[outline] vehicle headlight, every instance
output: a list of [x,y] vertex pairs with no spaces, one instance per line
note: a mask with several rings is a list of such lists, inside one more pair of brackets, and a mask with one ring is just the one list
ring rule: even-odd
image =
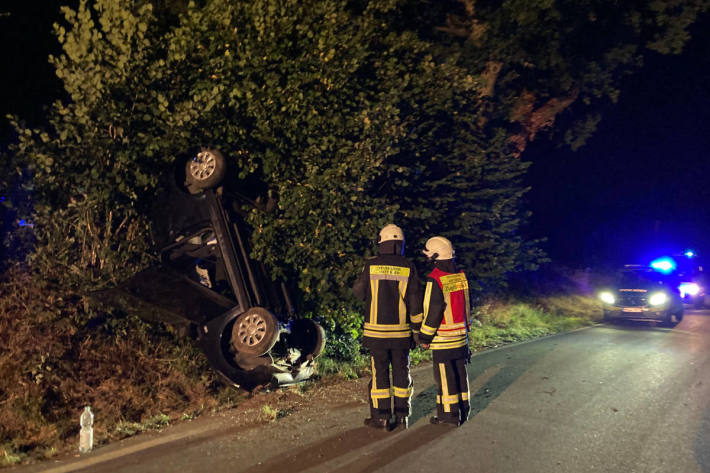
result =
[[605,303],[610,305],[615,303],[615,297],[613,293],[609,291],[604,291],[599,294],[599,298]]
[[655,306],[661,305],[667,302],[668,301],[668,297],[665,293],[661,292],[657,292],[657,293],[652,294],[649,299],[649,304]]

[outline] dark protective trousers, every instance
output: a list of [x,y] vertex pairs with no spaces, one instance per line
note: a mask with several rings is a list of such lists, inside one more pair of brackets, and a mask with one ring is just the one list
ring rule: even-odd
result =
[[[381,419],[390,419],[392,415],[392,397],[394,400],[394,412],[396,417],[408,417],[410,413],[410,400],[413,392],[411,378],[409,372],[409,349],[380,349],[371,351],[371,362],[372,376],[369,386],[369,398],[371,417]],[[392,381],[390,384],[390,366]]]
[[465,422],[468,418],[470,410],[468,382],[465,359],[438,359],[436,351],[433,358],[434,375],[437,386],[437,396],[436,400],[437,408],[437,416],[440,421],[456,424]]

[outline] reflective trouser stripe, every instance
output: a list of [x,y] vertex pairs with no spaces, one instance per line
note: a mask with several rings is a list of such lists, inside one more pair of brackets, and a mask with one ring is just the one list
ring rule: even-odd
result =
[[413,393],[413,389],[411,386],[406,388],[395,387],[393,388],[393,392],[394,396],[404,398],[409,398]]
[[467,419],[469,410],[470,410],[469,397],[469,390],[465,360],[461,359],[444,359],[438,358],[438,354],[434,352],[434,375],[437,385],[437,395],[436,399],[438,416],[448,422],[456,422]]
[[[387,418],[392,412],[392,406],[394,403],[394,413],[398,416],[409,416],[411,409],[411,397],[413,393],[412,381],[409,372],[409,362],[408,349],[389,349],[385,350],[373,350],[371,356],[372,379],[369,386],[369,397],[372,417]],[[390,381],[390,367],[391,369],[391,384]]]
[[373,407],[380,408],[380,399],[390,399],[390,390],[389,386],[385,388],[378,388],[377,383],[377,371],[375,365],[374,357],[371,357],[372,380],[372,384],[370,392],[370,397],[372,401]]
[[440,402],[443,406],[444,412],[451,412],[451,404],[458,402],[458,396],[456,395],[453,396],[449,395],[449,383],[446,376],[446,371],[444,363],[440,363],[439,368],[441,379],[441,388],[442,392],[440,398]]

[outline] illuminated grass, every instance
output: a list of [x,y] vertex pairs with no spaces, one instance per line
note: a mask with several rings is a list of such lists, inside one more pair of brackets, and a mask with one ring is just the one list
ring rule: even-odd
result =
[[515,301],[511,302],[496,300],[487,303],[478,308],[470,336],[471,348],[475,351],[504,344],[575,329],[595,323],[601,319],[601,309],[595,298],[576,295],[567,295],[563,296],[549,296],[526,302]]
[[[502,345],[575,329],[593,324],[601,319],[601,307],[594,297],[576,295],[559,295],[542,297],[525,301],[490,300],[476,308],[469,337],[472,351],[477,351]],[[369,373],[369,356],[366,351],[360,349],[360,342],[351,336],[331,335],[327,342],[333,344],[332,351],[326,353],[319,359],[318,370],[321,375],[333,375],[349,378],[354,378]],[[431,360],[432,356],[431,350],[416,348],[410,352],[410,362],[412,366]]]

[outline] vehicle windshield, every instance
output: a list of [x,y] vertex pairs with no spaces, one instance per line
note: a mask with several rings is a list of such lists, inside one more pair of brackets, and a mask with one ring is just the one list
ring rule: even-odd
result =
[[630,287],[641,286],[643,287],[656,284],[657,285],[662,285],[667,282],[663,276],[657,272],[653,271],[622,271],[617,278],[617,285],[621,287]]

